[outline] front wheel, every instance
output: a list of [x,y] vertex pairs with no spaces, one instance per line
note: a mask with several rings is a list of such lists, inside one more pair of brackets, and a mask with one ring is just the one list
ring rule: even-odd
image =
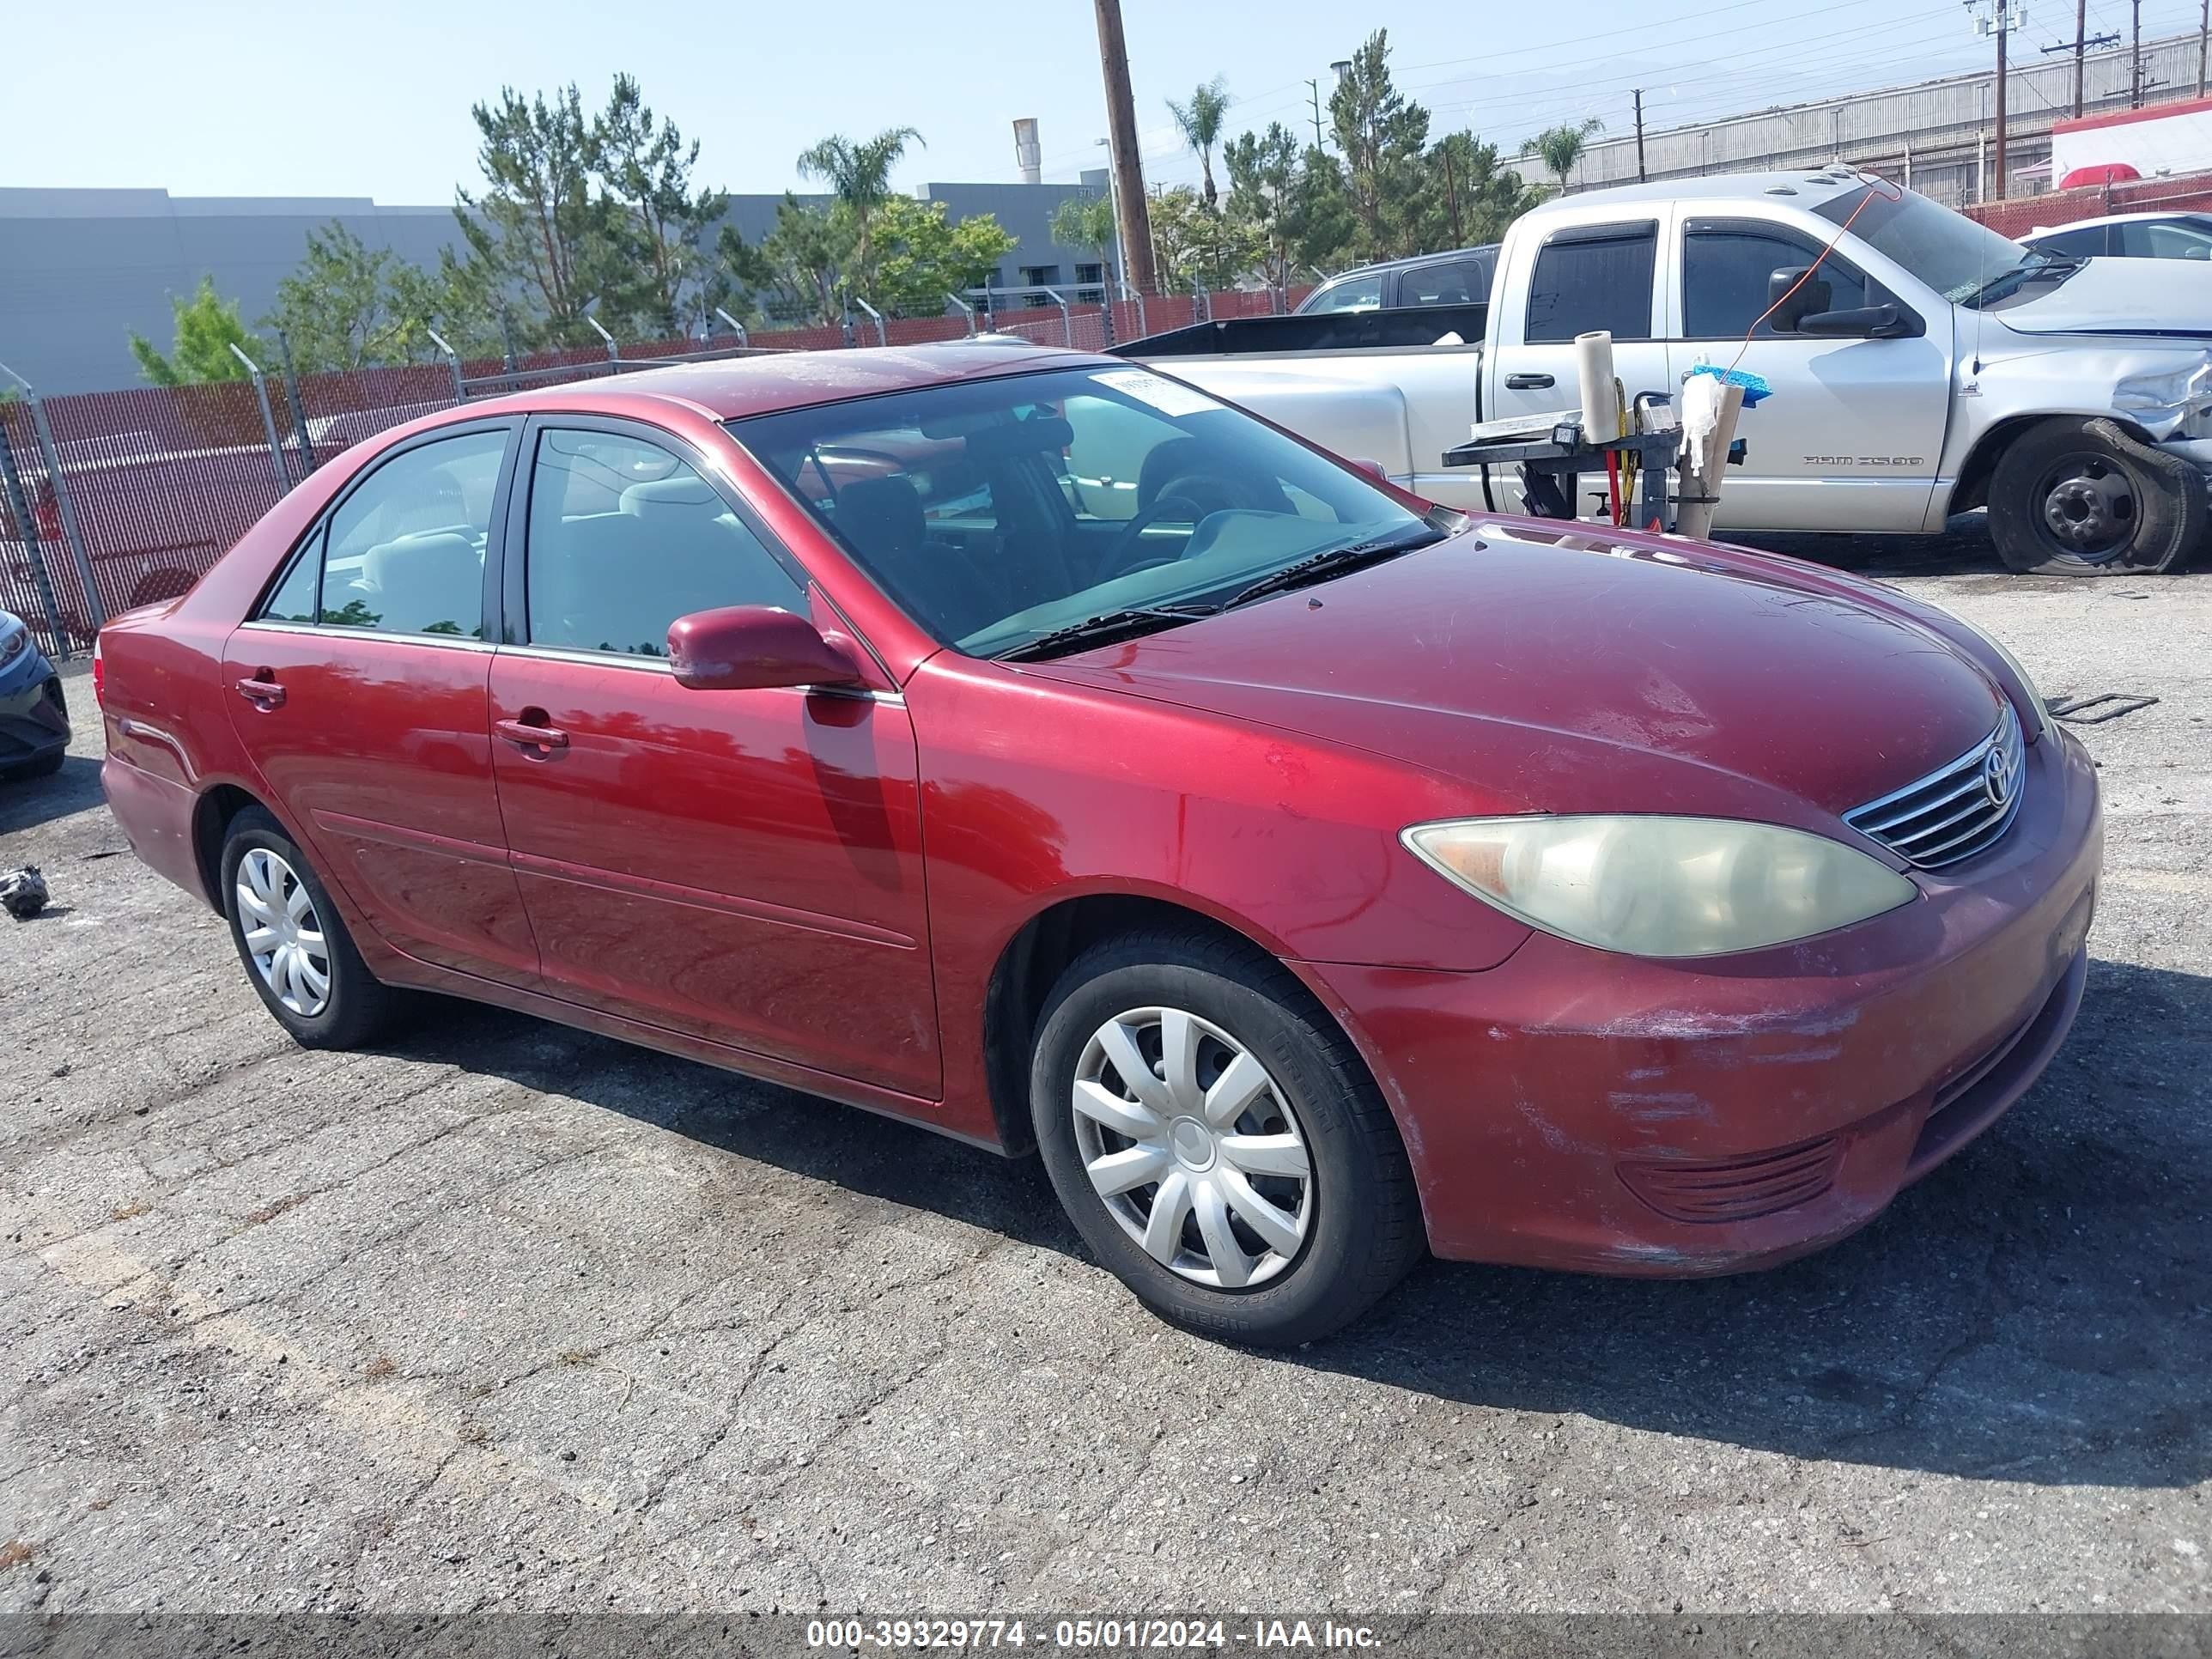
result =
[[1204,933],[1164,933],[1111,939],[1085,952],[1063,975],[1048,1002],[1032,1060],[1032,1110],[1039,1147],[1060,1200],[1092,1250],[1158,1315],[1202,1334],[1256,1345],[1297,1345],[1331,1334],[1371,1308],[1422,1254],[1424,1237],[1414,1184],[1394,1123],[1355,1049],[1278,963]]
[[2015,441],[1999,460],[1990,480],[1989,503],[1990,534],[2005,564],[2021,574],[2086,576],[2169,573],[2184,568],[2204,538],[2208,514],[2206,476],[2189,462],[2139,441],[2109,419],[2051,421],[2033,428]]

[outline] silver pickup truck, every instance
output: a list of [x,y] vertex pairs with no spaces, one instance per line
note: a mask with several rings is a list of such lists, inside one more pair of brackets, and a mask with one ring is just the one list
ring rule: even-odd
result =
[[1917,194],[1839,167],[1827,172],[1743,174],[1575,194],[1543,204],[1510,227],[1487,305],[1254,319],[1203,325],[1132,343],[1121,353],[1269,417],[1338,453],[1372,460],[1419,495],[1464,509],[1512,510],[1519,482],[1507,469],[1446,470],[1440,459],[1477,422],[1573,406],[1575,336],[1607,329],[1626,391],[1674,394],[1697,365],[1736,366],[1765,380],[1771,392],[1741,417],[1747,464],[1727,475],[1717,531],[1931,533],[1954,514],[1986,505],[1996,547],[2014,570],[2079,574],[2179,569],[2206,542],[2212,457],[2212,272],[2178,262],[2070,258],[2033,252]]

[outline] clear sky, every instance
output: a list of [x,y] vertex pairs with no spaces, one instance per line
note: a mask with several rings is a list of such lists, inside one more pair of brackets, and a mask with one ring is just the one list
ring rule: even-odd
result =
[[[508,84],[527,90],[578,82],[590,106],[619,70],[639,76],[648,102],[703,143],[700,182],[745,192],[798,185],[794,156],[818,137],[912,125],[924,135],[899,183],[1012,179],[1012,119],[1039,117],[1046,178],[1065,179],[1103,161],[1103,107],[1091,0],[931,5],[911,0],[686,5],[572,0],[99,0],[86,7],[41,3],[7,8],[5,100],[13,141],[0,154],[0,185],[164,186],[175,194],[368,195],[387,204],[450,203],[455,184],[476,175],[469,106]],[[1486,0],[1383,0],[1351,8],[1336,0],[1123,0],[1147,181],[1195,181],[1163,102],[1220,73],[1235,99],[1230,131],[1279,119],[1311,131],[1306,85],[1374,27],[1388,28],[1398,82],[1434,112],[1433,132],[1465,125],[1512,154],[1527,135],[1562,119],[1595,114],[1612,134],[1632,131],[1630,89],[1643,86],[1650,129],[1978,67],[1994,59],[1959,0],[1588,0],[1574,9]],[[2040,47],[2073,35],[2074,7],[2062,0],[2028,0],[2013,62],[2041,62]],[[2144,38],[2197,27],[2199,0],[2143,0]],[[2090,32],[2127,30],[2129,0],[2089,0]]]

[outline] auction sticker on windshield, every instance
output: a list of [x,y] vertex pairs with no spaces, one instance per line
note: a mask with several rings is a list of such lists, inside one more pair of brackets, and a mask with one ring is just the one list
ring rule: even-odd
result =
[[1222,409],[1220,402],[1198,391],[1140,369],[1116,369],[1096,375],[1097,381],[1145,403],[1171,417]]

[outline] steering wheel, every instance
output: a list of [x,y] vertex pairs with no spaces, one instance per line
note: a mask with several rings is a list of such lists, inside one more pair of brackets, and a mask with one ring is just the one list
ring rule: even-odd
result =
[[1170,509],[1181,509],[1194,526],[1212,512],[1233,510],[1241,505],[1234,489],[1217,479],[1197,473],[1176,477],[1164,485],[1152,505],[1140,510],[1124,527],[1102,562],[1101,569],[1113,575],[1121,575],[1176,562],[1182,555],[1131,557],[1139,549],[1143,532],[1152,525],[1170,516]]

